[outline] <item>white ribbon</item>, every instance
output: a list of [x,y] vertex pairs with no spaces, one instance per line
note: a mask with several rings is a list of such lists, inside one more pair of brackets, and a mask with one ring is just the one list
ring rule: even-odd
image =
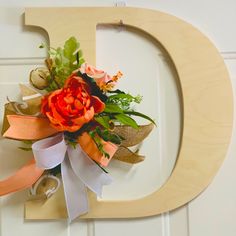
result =
[[63,134],[60,134],[53,137],[48,138],[35,142],[32,146],[34,157],[36,161],[36,165],[40,168],[45,169],[52,169],[61,163],[61,172],[64,189],[66,203],[68,215],[70,221],[87,212],[89,207],[88,204],[87,192],[86,187],[87,187],[97,195],[101,197],[102,193],[102,189],[103,185],[111,184],[112,180],[111,177],[102,170],[82,149],[78,143],[75,148],[74,148],[66,144]]

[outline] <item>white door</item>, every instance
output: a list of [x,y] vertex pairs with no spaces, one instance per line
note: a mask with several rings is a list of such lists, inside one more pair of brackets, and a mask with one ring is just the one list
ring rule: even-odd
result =
[[[157,118],[160,127],[154,133],[152,137],[157,137],[157,159],[153,161],[147,160],[139,166],[133,167],[115,162],[110,166],[110,172],[115,179],[113,186],[104,189],[104,199],[131,199],[145,195],[155,190],[168,178],[174,164],[178,148],[179,122],[178,94],[174,78],[162,53],[154,43],[143,35],[138,34],[125,28],[99,27],[97,31],[97,65],[101,68],[113,72],[120,68],[127,75],[120,85],[132,92],[143,93],[142,87],[134,86],[136,76],[151,76],[159,78],[145,88],[151,92],[144,92],[144,104],[142,108],[147,114],[150,109],[146,98],[155,100],[157,105],[149,114]],[[23,204],[29,192],[25,191],[0,198],[0,236],[31,235],[40,235],[71,236],[75,235],[88,236],[118,236],[122,235],[149,236],[159,235],[164,236],[236,236],[236,230],[235,218],[236,214],[236,175],[236,144],[235,131],[227,157],[222,167],[211,185],[199,197],[180,209],[159,216],[142,219],[114,220],[78,220],[69,225],[66,221],[25,221],[23,217],[24,213]],[[6,96],[12,99],[19,99],[18,83],[27,83],[30,70],[42,65],[45,51],[38,49],[39,44],[48,40],[44,30],[23,26],[23,19],[24,7],[31,6],[113,6],[114,0],[87,1],[85,5],[83,1],[64,0],[59,2],[49,1],[38,2],[25,0],[12,2],[1,0],[0,13],[0,112],[3,113],[3,105],[6,101]],[[232,0],[226,0],[219,3],[213,0],[189,1],[180,0],[175,2],[168,0],[154,1],[149,0],[145,1],[127,1],[128,6],[140,7],[161,10],[179,17],[193,24],[209,37],[216,45],[221,53],[229,70],[233,86],[235,89],[236,69],[236,28],[231,26],[236,20],[235,12],[236,2]],[[32,154],[18,149],[20,143],[0,138],[0,179],[6,177],[23,165]],[[175,120],[171,119],[174,114]]]

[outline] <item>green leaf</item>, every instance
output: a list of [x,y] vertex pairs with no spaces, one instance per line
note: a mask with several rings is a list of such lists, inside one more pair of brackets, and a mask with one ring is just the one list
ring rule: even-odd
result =
[[106,104],[104,111],[104,112],[111,113],[123,113],[123,111],[118,105],[112,104]]
[[115,118],[121,123],[125,125],[128,125],[136,129],[138,129],[138,125],[137,125],[136,121],[127,115],[123,114],[118,114],[114,116],[116,117]]
[[112,95],[108,97],[109,100],[116,99],[132,99],[136,98],[132,96],[133,95],[123,93],[119,93],[119,94]]
[[100,137],[98,134],[98,130],[102,131],[98,128],[100,127],[96,127],[99,129],[96,129],[92,131],[91,131],[88,133],[93,140],[96,145],[98,149],[105,157],[109,159],[110,157],[109,153],[107,153],[104,149],[101,138]]
[[132,96],[131,94],[121,93],[117,93],[119,94],[115,94],[108,97],[108,99],[107,103],[115,104],[119,106],[122,110],[130,110],[130,107],[133,102],[138,103],[140,103],[142,99],[142,97],[138,95],[139,96]]
[[109,140],[108,141],[112,142],[112,143],[120,145],[122,140],[123,140],[121,137],[115,134],[110,134],[109,136]]
[[110,122],[110,117],[108,116],[99,116],[101,117],[98,116],[93,118],[95,119],[94,120],[98,122],[100,124],[107,129],[111,128],[110,127],[109,120]]
[[[94,139],[96,140],[96,135],[97,135],[102,139],[107,142],[108,142],[108,141],[113,143],[116,144],[120,145],[122,140],[124,140],[123,137],[120,136],[107,129],[104,130],[97,126],[94,130],[89,132],[90,136]],[[102,146],[102,144],[101,140],[99,140],[98,138],[98,140]]]
[[69,59],[71,59],[77,49],[78,44],[76,39],[75,37],[71,37],[65,42],[64,47],[63,53],[64,51],[64,56],[68,58]]
[[122,140],[121,137],[116,134],[109,131],[110,130],[106,130],[102,131],[102,129],[99,135],[99,132],[98,135],[105,141],[109,141],[113,143],[120,145]]
[[148,120],[154,124],[155,125],[156,125],[155,121],[148,116],[142,113],[134,111],[124,111],[125,114],[137,116],[141,117]]

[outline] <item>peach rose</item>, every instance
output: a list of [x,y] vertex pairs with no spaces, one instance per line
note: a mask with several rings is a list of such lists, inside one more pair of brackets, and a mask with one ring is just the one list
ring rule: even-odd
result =
[[103,111],[106,105],[97,97],[90,94],[89,88],[86,82],[80,77],[75,73],[74,73],[66,80],[65,85],[62,89],[59,89],[44,97],[42,100],[41,112],[48,117],[50,121],[52,126],[59,131],[65,131],[74,132],[78,130],[86,123],[87,123],[93,119],[95,113],[99,113]]
[[79,70],[82,74],[85,73],[90,77],[94,79],[99,88],[104,91],[110,90],[115,86],[115,82],[113,81],[112,77],[102,70],[97,69],[94,67],[86,63],[83,63],[80,68]]

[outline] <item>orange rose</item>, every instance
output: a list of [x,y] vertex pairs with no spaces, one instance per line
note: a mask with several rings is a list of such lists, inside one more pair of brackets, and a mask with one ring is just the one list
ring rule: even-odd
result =
[[48,117],[50,121],[52,126],[59,131],[65,131],[74,132],[80,129],[84,124],[89,122],[93,118],[95,113],[99,113],[103,111],[106,105],[97,97],[90,94],[90,90],[86,82],[82,78],[78,76],[74,73],[66,80],[64,88],[59,89],[44,97],[42,101],[41,112]]

